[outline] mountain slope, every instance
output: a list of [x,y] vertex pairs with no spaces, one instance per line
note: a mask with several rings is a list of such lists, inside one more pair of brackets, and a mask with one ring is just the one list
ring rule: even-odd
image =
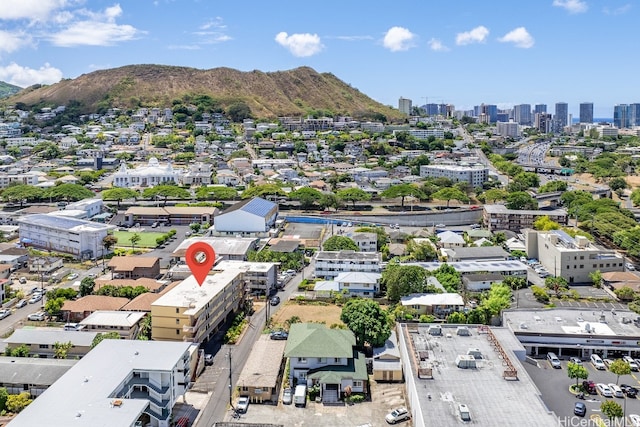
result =
[[0,98],[5,98],[10,96],[22,90],[22,88],[2,81],[0,81]]
[[373,117],[383,115],[392,121],[403,117],[398,111],[373,100],[329,73],[319,73],[308,67],[302,67],[291,70],[265,73],[260,71],[243,72],[228,68],[219,68],[204,70],[185,67],[154,65],[131,65],[119,68],[97,71],[82,75],[75,79],[66,79],[53,85],[29,88],[10,98],[9,102],[21,102],[30,105],[42,104],[53,105],[67,105],[71,100],[79,101],[86,112],[93,112],[110,107],[131,108],[139,106],[154,107],[168,107],[176,99],[184,100],[197,95],[210,95],[222,109],[239,101],[245,102],[250,108],[253,115],[259,118],[306,114],[313,110],[318,110],[358,117]]

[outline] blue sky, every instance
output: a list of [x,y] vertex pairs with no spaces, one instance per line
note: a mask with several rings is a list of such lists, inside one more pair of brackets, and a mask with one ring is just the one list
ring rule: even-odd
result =
[[320,72],[329,72],[378,101],[396,107],[401,96],[421,105],[426,101],[451,103],[461,110],[484,102],[504,107],[522,103],[546,103],[551,113],[556,102],[568,102],[570,111],[577,117],[580,102],[594,102],[595,117],[611,117],[614,104],[640,102],[635,79],[640,60],[635,43],[640,12],[640,4],[635,0],[459,0],[455,2],[424,0],[325,1],[321,2],[246,0],[241,2],[214,0],[123,0],[119,2],[96,0],[0,0],[0,79],[23,87],[36,83],[52,83],[100,69],[143,63],[189,66],[202,69],[228,67],[243,70],[279,71],[307,65]]

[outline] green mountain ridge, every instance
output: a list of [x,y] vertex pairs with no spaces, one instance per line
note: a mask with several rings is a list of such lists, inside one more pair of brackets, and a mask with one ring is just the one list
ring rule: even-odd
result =
[[23,89],[23,88],[1,81],[0,82],[0,98],[6,98],[11,96],[17,93]]

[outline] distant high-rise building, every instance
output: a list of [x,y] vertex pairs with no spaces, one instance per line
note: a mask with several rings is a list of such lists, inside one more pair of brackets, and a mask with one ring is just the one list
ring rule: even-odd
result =
[[618,128],[618,129],[627,128],[631,127],[630,118],[630,109],[629,105],[625,104],[614,105],[614,126]]
[[593,103],[590,102],[580,103],[580,123],[593,123]]
[[537,130],[541,133],[546,134],[552,132],[552,118],[551,114],[545,113],[535,113],[535,121],[534,125]]
[[399,111],[405,114],[410,115],[412,114],[412,100],[401,97],[399,98],[398,107]]
[[519,105],[515,105],[513,111],[513,118],[515,122],[521,125],[532,125],[531,104],[521,104]]
[[498,112],[496,116],[497,123],[498,122],[509,122],[510,116],[509,112]]
[[519,130],[519,126],[517,123],[512,121],[508,122],[504,122],[498,121],[496,125],[497,129],[497,133],[502,136],[515,138],[519,138],[520,134]]
[[536,104],[534,107],[534,114],[545,113],[547,112],[547,105],[545,104]]
[[554,126],[553,132],[560,133],[565,129],[563,128],[569,124],[568,104],[563,102],[555,103]]
[[432,103],[424,105],[424,109],[426,110],[426,115],[431,116],[435,116],[439,114],[439,109],[438,104]]
[[633,126],[640,126],[640,103],[634,103],[629,105],[630,111],[630,125]]

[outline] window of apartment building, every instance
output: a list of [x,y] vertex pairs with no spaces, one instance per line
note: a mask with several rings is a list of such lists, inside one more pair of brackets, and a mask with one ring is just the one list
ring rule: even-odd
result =
[[307,363],[307,359],[304,357],[299,357],[298,360],[299,364],[300,363],[306,364]]
[[305,371],[299,371],[299,375],[298,376],[299,380],[306,380],[307,378],[307,372]]
[[340,363],[341,359],[339,358],[334,358],[334,363]]
[[176,324],[180,324],[180,319],[176,318]]
[[177,314],[179,314],[179,308],[177,308],[175,309]]
[[179,335],[180,333],[180,329],[176,329],[176,335]]
[[597,268],[597,264],[593,264],[592,267],[593,268]]
[[318,358],[317,360],[319,364],[324,364],[325,362],[325,358]]
[[599,264],[599,267],[602,268],[603,266],[603,264]]
[[44,344],[40,344],[39,347],[41,349],[48,349],[49,347],[49,345]]
[[248,390],[250,389],[246,386],[242,386],[241,389],[241,391],[246,392],[250,391]]
[[584,265],[580,265],[579,268],[582,269],[584,268]]
[[580,260],[584,260],[584,256],[580,256]]
[[358,380],[354,380],[353,383],[354,388],[359,388],[363,387],[363,381]]

